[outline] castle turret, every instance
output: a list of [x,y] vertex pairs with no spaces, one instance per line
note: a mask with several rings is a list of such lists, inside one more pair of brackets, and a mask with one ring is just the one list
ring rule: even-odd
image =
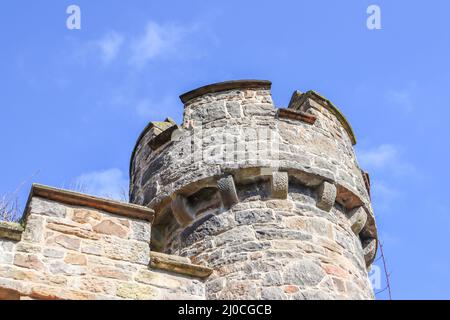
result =
[[370,201],[370,184],[368,176],[358,165],[353,147],[356,142],[355,136],[347,120],[331,102],[312,91],[304,93],[295,91],[287,108],[276,108],[272,100],[270,81],[240,80],[207,85],[184,94],[180,97],[184,105],[183,123],[178,125],[170,119],[150,123],[139,138],[131,159],[130,174],[130,198],[133,203],[147,206],[155,211],[151,243],[152,250],[188,257],[194,263],[214,268],[214,273],[206,280],[206,299],[372,299],[373,294],[368,278],[367,271],[374,259],[377,247],[377,235],[374,216]]

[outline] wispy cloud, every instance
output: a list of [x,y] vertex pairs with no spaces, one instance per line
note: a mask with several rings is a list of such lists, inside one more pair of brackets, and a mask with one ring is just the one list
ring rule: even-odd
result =
[[102,61],[106,64],[111,63],[117,56],[125,40],[123,35],[114,31],[112,31],[103,36],[102,38],[93,42],[94,46],[99,49],[100,56]]
[[204,41],[214,44],[214,36],[209,32],[197,32],[201,29],[199,24],[194,24],[188,25],[172,23],[158,23],[154,21],[149,21],[142,30],[135,32],[119,32],[111,30],[100,36],[82,44],[75,42],[76,48],[72,54],[80,63],[85,64],[99,59],[103,64],[107,65],[113,62],[121,62],[132,66],[136,69],[140,69],[146,66],[149,62],[169,58],[194,58],[203,56],[202,50],[198,50],[205,45]]
[[415,109],[414,102],[414,95],[417,86],[415,82],[411,82],[406,88],[398,89],[392,89],[388,91],[386,97],[389,103],[394,107],[400,109],[405,112],[410,112]]
[[383,144],[378,146],[366,149],[357,149],[358,158],[363,168],[370,170],[385,171],[393,174],[398,175],[410,174],[415,172],[415,168],[411,163],[406,160],[401,149],[397,146],[390,144]]
[[76,185],[81,189],[80,191],[99,196],[123,201],[127,200],[128,181],[122,171],[116,168],[106,170],[89,172],[82,174],[75,179]]
[[378,168],[386,165],[395,161],[398,156],[398,152],[397,148],[392,145],[388,144],[384,144],[370,149],[363,150],[359,150],[358,157],[361,163],[365,167],[374,167]]
[[145,32],[141,35],[133,39],[131,43],[131,53],[130,62],[135,65],[139,66],[143,66],[149,61],[165,55],[177,53],[181,46],[187,35],[193,31],[193,28],[189,27],[172,24],[159,24],[155,22],[149,22],[146,27]]

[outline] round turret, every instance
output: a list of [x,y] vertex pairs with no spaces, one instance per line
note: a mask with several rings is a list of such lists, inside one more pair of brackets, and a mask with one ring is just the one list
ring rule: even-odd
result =
[[374,296],[366,273],[376,255],[377,237],[374,217],[370,202],[370,177],[358,166],[353,147],[356,140],[350,124],[331,102],[312,91],[302,93],[295,91],[287,108],[276,108],[272,102],[270,81],[250,80],[239,80],[208,85],[186,93],[180,97],[184,105],[183,123],[178,125],[170,119],[160,122],[151,122],[140,136],[132,156],[130,170],[130,198],[133,203],[147,206],[155,210],[151,246],[153,250],[189,257],[193,262],[214,268],[214,274],[207,279],[207,298],[212,299],[370,299]]

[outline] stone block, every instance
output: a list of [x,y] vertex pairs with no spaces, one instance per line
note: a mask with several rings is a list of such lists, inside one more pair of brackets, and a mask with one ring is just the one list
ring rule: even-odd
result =
[[289,182],[288,173],[286,172],[273,172],[271,178],[271,197],[277,199],[287,199],[288,190]]
[[23,231],[22,237],[23,241],[31,242],[35,243],[39,243],[43,240],[44,228],[44,219],[43,217],[38,215],[31,214],[28,218],[24,232]]
[[366,263],[367,267],[368,266],[371,264],[375,257],[377,249],[377,240],[375,239],[368,239],[363,241],[363,249],[364,259]]
[[150,251],[149,244],[144,242],[137,241],[131,240],[124,240],[119,238],[106,236],[103,246],[104,255],[109,258],[117,260],[133,262],[134,263],[147,265],[150,261]]
[[108,235],[115,236],[122,238],[126,238],[128,234],[128,232],[127,228],[123,225],[109,219],[105,219],[99,223],[94,226],[93,229],[95,232]]
[[347,213],[347,216],[349,220],[349,222],[351,226],[352,231],[357,235],[359,234],[366,224],[368,218],[367,213],[363,206],[362,206],[351,210],[351,211]]
[[73,265],[85,265],[87,264],[87,260],[85,255],[76,253],[74,253],[68,252],[64,260],[65,263]]
[[66,215],[66,206],[56,202],[36,197],[33,197],[30,206],[31,214],[38,214],[48,216],[59,217],[64,218]]
[[224,207],[229,208],[238,203],[239,202],[233,177],[230,175],[225,177],[218,180],[217,182],[217,186],[219,190]]
[[131,234],[131,238],[139,241],[150,242],[151,234],[151,225],[149,222],[145,221],[131,221],[131,228],[132,232]]
[[317,201],[316,203],[317,207],[325,211],[329,212],[333,206],[335,202],[337,193],[336,186],[333,184],[326,181],[323,181],[321,185],[318,187],[317,194]]
[[16,253],[14,257],[14,265],[25,268],[32,269],[39,271],[41,271],[45,270],[45,266],[42,261],[41,261],[37,255],[29,254]]
[[194,220],[195,216],[195,214],[190,206],[186,197],[182,195],[178,194],[177,194],[172,201],[171,208],[172,206],[172,212],[177,221],[180,225],[184,226],[188,224]]
[[248,210],[236,212],[235,217],[237,223],[240,224],[245,224],[250,225],[258,223],[263,223],[273,221],[275,220],[275,216],[272,210],[268,209],[251,209],[249,210]]
[[64,234],[76,236],[76,237],[81,238],[97,240],[100,239],[100,236],[94,232],[76,226],[60,223],[47,223],[45,228]]
[[293,262],[287,266],[285,270],[283,270],[283,276],[285,284],[290,285],[297,285],[305,287],[315,286],[321,282],[325,275],[325,273],[321,267],[316,263],[312,261],[307,259],[297,261]]
[[125,299],[142,300],[151,300],[158,299],[161,290],[157,288],[148,286],[133,284],[135,283],[123,283],[118,286],[116,294],[117,296]]
[[50,241],[52,240],[57,244],[62,247],[71,250],[79,250],[81,241],[80,239],[74,237],[68,236],[62,234],[57,236],[53,239],[49,239]]

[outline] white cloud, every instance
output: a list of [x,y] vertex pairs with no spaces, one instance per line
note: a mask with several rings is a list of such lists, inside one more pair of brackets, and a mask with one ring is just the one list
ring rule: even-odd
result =
[[106,170],[91,172],[82,174],[75,179],[77,187],[80,191],[94,195],[123,201],[127,201],[128,181],[121,170],[116,168]]
[[[106,65],[116,61],[128,63],[137,69],[145,67],[151,61],[160,60],[171,57],[170,59],[177,58],[186,59],[199,58],[204,56],[204,51],[200,50],[206,45],[205,41],[210,45],[217,45],[216,37],[205,26],[200,23],[196,23],[188,25],[184,25],[172,23],[158,23],[150,20],[146,25],[144,29],[136,33],[130,33],[110,31],[99,37],[91,40],[82,44],[75,43],[76,49],[71,52],[72,56],[80,63],[84,65],[97,59],[102,61]],[[132,73],[137,70],[131,70]],[[120,53],[120,59],[118,59]]]
[[397,176],[412,175],[417,173],[414,166],[404,158],[401,148],[390,144],[383,144],[376,147],[365,149],[358,149],[357,152],[360,163],[365,170],[372,171],[376,170],[379,172],[383,171]]
[[407,87],[403,89],[391,90],[388,91],[386,97],[389,103],[391,103],[393,106],[402,110],[405,112],[410,112],[414,110],[414,101],[413,94],[415,91],[417,86],[415,82],[411,82]]
[[108,32],[105,36],[98,40],[93,43],[100,51],[101,58],[104,63],[107,64],[113,61],[117,56],[124,42],[124,36],[116,32]]
[[371,149],[363,150],[359,150],[358,154],[358,158],[360,161],[363,167],[372,168],[379,168],[387,165],[393,162],[395,162],[398,157],[398,152],[397,148],[392,145],[388,144],[384,144]]
[[184,27],[172,24],[168,24],[164,25],[153,22],[149,22],[146,27],[144,34],[133,39],[131,46],[132,53],[130,60],[131,63],[139,67],[144,65],[149,61],[167,54],[177,53],[182,42],[185,38],[192,30],[192,28]]

